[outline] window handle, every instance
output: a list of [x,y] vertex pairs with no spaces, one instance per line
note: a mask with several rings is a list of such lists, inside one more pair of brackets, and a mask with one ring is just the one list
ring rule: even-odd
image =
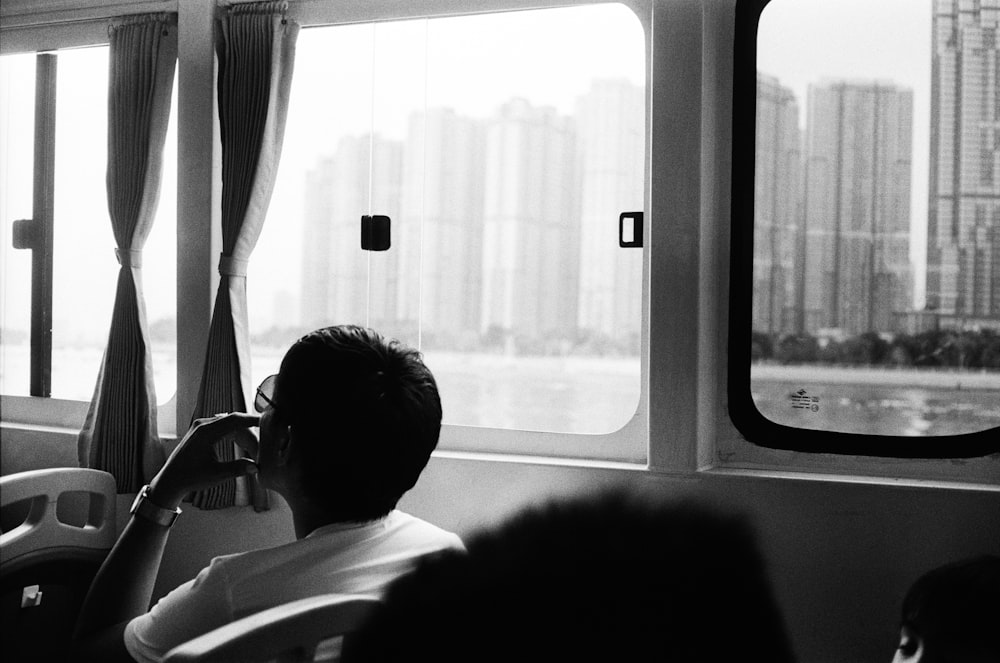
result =
[[642,248],[643,244],[643,212],[625,212],[620,214],[619,221],[619,246],[622,248]]
[[14,221],[12,228],[12,244],[14,249],[21,249],[32,250],[38,247],[40,236],[39,238],[38,226],[33,219],[22,219]]
[[363,215],[361,219],[361,249],[368,251],[385,251],[389,249],[391,244],[390,233],[390,217],[383,215]]

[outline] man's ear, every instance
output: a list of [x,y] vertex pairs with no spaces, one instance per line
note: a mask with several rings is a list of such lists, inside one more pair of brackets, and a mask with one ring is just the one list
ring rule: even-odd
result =
[[295,445],[295,437],[291,424],[280,426],[280,432],[275,437],[274,449],[277,462],[281,465],[286,465],[292,456]]

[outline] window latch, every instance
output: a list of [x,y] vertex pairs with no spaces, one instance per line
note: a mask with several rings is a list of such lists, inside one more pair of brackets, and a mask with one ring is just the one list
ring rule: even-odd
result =
[[391,244],[390,233],[390,217],[383,215],[363,215],[361,219],[361,249],[368,251],[385,251],[389,249]]
[[12,243],[14,249],[34,249],[38,246],[39,234],[37,230],[38,226],[33,219],[23,219],[14,221],[12,228]]
[[643,244],[643,212],[625,212],[620,214],[619,221],[619,246],[622,248],[642,248]]

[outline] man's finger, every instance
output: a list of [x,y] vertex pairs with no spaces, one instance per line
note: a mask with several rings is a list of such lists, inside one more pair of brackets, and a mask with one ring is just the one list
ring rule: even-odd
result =
[[218,464],[220,472],[224,477],[238,477],[258,473],[258,466],[254,461],[248,458],[242,458],[236,460]]
[[251,458],[256,458],[259,447],[259,441],[257,436],[251,431],[247,429],[234,431],[232,435],[232,440],[244,451],[248,453]]
[[210,431],[211,435],[217,438],[225,435],[233,431],[258,426],[260,422],[260,415],[238,412],[232,412],[218,418],[208,421],[204,427]]

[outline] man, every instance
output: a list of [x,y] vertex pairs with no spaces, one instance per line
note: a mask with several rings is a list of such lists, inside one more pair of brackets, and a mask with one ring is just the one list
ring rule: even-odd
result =
[[[319,329],[298,340],[284,356],[279,373],[262,381],[254,406],[262,416],[234,413],[196,421],[149,485],[139,494],[131,519],[94,580],[82,609],[74,638],[80,652],[104,660],[156,661],[178,644],[247,615],[300,598],[327,593],[359,593],[379,596],[391,581],[410,570],[421,555],[463,547],[459,537],[395,509],[398,499],[414,484],[436,445],[440,430],[441,408],[435,380],[416,351],[355,325]],[[297,541],[282,546],[215,558],[197,577],[174,590],[147,612],[169,528],[185,495],[235,476],[257,474],[262,484],[282,495],[291,509]],[[223,436],[234,434],[250,457],[226,463],[216,461],[211,447]],[[259,443],[247,430],[259,425]]]

